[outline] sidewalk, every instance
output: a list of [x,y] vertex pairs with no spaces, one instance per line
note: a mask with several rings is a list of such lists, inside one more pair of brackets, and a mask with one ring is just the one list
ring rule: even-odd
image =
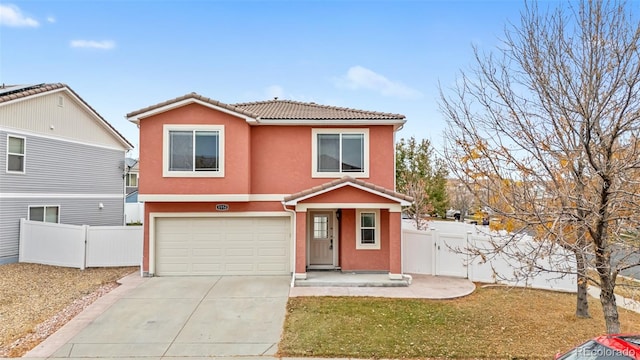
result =
[[[403,287],[359,287],[337,286],[299,287],[290,288],[289,297],[316,296],[369,296],[374,297],[407,298],[442,299],[449,299],[462,297],[471,294],[475,289],[475,284],[467,279],[443,276],[421,275],[411,275],[412,278],[411,285]],[[350,276],[348,273],[340,276]],[[356,277],[361,275],[352,275]]]
[[[623,308],[640,314],[640,301],[635,300],[626,298],[616,294],[615,296],[616,300],[616,303],[619,308]],[[593,286],[589,286],[587,291],[589,295],[595,298],[599,299],[600,295],[600,288]]]

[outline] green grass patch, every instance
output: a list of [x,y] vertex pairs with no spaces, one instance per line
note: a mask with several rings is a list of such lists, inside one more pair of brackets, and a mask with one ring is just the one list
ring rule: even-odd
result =
[[[480,288],[473,294],[465,298],[449,300],[399,299],[360,297],[302,297],[289,299],[284,332],[279,347],[279,356],[302,356],[368,358],[483,358],[517,359],[522,358],[552,358],[555,353],[566,350],[593,336],[601,334],[605,329],[600,306],[596,299],[590,300],[591,319],[579,319],[574,316],[575,295],[533,290],[494,288]],[[623,331],[640,333],[640,315],[620,309]]]

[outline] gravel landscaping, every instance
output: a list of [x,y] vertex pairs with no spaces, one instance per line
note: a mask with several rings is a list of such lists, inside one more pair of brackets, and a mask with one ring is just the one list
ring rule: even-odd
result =
[[0,357],[20,357],[62,326],[98,298],[118,286],[116,281],[125,276],[139,270],[139,267],[94,268],[83,270],[35,264],[17,263],[15,264],[0,265],[0,341]]

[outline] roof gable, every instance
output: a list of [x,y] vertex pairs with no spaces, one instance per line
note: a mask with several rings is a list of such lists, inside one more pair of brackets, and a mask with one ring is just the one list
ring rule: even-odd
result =
[[190,104],[195,103],[220,111],[245,119],[249,123],[255,122],[257,117],[255,114],[232,106],[193,92],[188,94],[162,102],[131,112],[126,115],[127,119],[135,123],[139,123],[139,120],[151,116],[180,107]]
[[109,135],[126,149],[132,149],[133,145],[83,99],[69,87],[66,84],[58,83],[52,84],[23,85],[9,86],[3,86],[0,90],[0,107],[7,106],[39,97],[62,92],[69,98],[75,101],[89,116],[95,120],[97,124],[107,131]]
[[366,192],[400,203],[403,206],[409,206],[413,202],[413,198],[408,196],[380,186],[350,177],[343,177],[343,178],[332,181],[291,195],[284,198],[285,205],[295,205],[307,199],[339,189],[348,186],[354,187]]

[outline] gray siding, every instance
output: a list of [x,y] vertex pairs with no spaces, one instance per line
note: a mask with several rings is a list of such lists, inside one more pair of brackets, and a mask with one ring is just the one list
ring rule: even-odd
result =
[[[60,222],[65,224],[88,225],[122,225],[124,216],[124,182],[123,173],[124,151],[17,133],[0,130],[0,263],[17,261],[19,237],[19,219],[28,217],[28,205],[60,205]],[[6,174],[7,134],[26,137],[25,166],[25,174]],[[100,202],[105,206],[101,211],[97,206]]]
[[[0,264],[17,261],[19,241],[19,219],[28,217],[28,207],[42,205],[60,205],[60,223],[76,225],[109,226],[123,224],[123,199],[103,198],[77,199],[44,198],[29,199],[0,199]],[[101,210],[98,206],[99,202],[105,205]]]
[[[123,165],[125,152],[121,150],[114,150],[64,141],[3,131],[0,131],[0,193],[47,193],[102,194],[122,194],[124,190]],[[7,134],[26,137],[25,164],[25,174],[6,174]]]

